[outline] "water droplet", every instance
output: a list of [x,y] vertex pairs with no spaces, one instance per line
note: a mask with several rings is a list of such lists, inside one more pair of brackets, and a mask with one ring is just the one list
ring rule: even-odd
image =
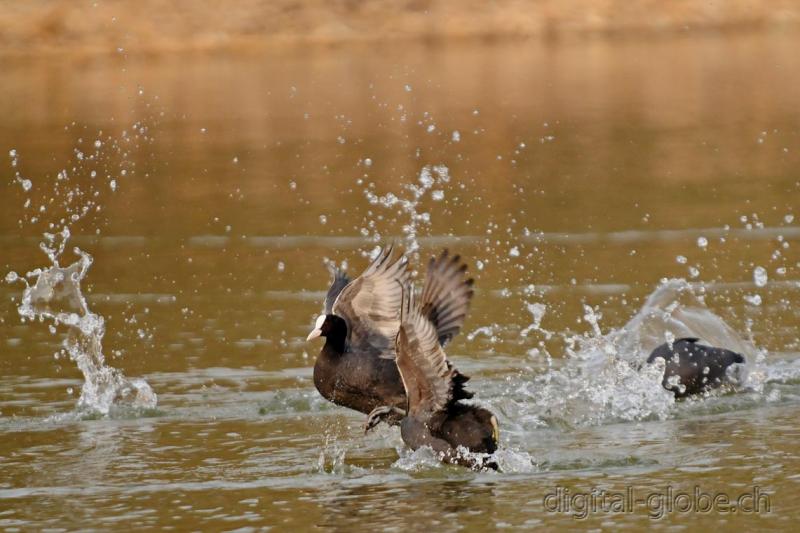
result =
[[430,168],[426,166],[422,170],[419,175],[419,181],[424,188],[428,189],[435,183],[430,171]]
[[697,240],[697,244],[699,248],[705,249],[706,248],[708,244],[708,240],[704,236],[700,236]]
[[457,130],[456,130],[452,132],[452,134],[451,138],[452,142],[460,142],[461,136],[459,131]]
[[749,304],[754,306],[758,306],[762,304],[762,299],[760,295],[756,294],[752,295],[746,295],[744,296],[744,300]]
[[444,199],[444,191],[440,190],[435,190],[437,191],[432,191],[431,196],[431,198],[435,201],[440,201]]
[[519,257],[520,253],[519,248],[515,246],[511,248],[509,252],[509,256],[514,257]]
[[16,272],[12,271],[8,272],[4,280],[8,283],[12,283],[16,282],[19,278],[19,276]]
[[768,274],[766,269],[758,265],[753,272],[753,278],[755,283],[757,287],[763,287],[767,285],[768,279]]
[[373,162],[372,159],[368,158],[365,158],[364,161],[363,160],[365,166],[370,167],[371,167]]
[[407,92],[411,92],[412,90],[412,89],[411,85],[407,84],[404,86],[404,90]]
[[22,178],[17,178],[22,187],[26,192],[31,190],[32,186],[32,184],[31,180]]
[[283,261],[279,261],[277,265],[277,270],[280,272],[284,272],[285,268],[285,265]]
[[678,255],[677,257],[676,255],[676,261],[680,264],[685,264],[687,263],[687,259],[686,257],[682,255]]

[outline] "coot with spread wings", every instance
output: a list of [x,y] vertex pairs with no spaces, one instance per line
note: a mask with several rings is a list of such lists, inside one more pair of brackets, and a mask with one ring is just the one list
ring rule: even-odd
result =
[[[414,303],[413,290],[407,285],[403,289],[404,301],[401,323],[396,341],[397,364],[407,396],[406,416],[400,422],[402,440],[414,450],[427,445],[438,453],[443,461],[477,469],[498,467],[495,462],[473,454],[476,453],[492,454],[497,449],[499,433],[496,417],[487,409],[460,401],[473,397],[464,387],[469,378],[458,371],[448,360],[438,340],[435,328],[423,313],[423,309]],[[368,418],[367,429],[373,427],[384,417],[398,414],[394,405],[375,408]]]
[[[326,297],[324,314],[319,317],[307,341],[323,335],[327,340],[317,358],[314,369],[314,382],[318,391],[329,401],[367,414],[380,405],[397,408],[384,419],[393,425],[400,421],[406,405],[406,395],[395,360],[395,342],[399,330],[403,288],[410,280],[407,258],[402,254],[396,257],[391,246],[382,250],[361,276],[351,281],[343,271],[335,269],[333,282]],[[452,256],[446,250],[438,257],[430,260],[420,300],[422,317],[435,332],[437,343],[443,346],[459,332],[464,322],[473,293],[473,280],[466,277],[466,266],[458,255]]]

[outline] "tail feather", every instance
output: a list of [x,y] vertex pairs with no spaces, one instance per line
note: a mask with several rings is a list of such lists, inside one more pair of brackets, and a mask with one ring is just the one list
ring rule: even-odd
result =
[[[453,387],[452,400],[453,402],[464,399],[470,399],[473,397],[473,393],[465,389],[465,384],[469,381],[470,377],[461,373],[456,369],[454,369],[452,377]],[[452,365],[448,362],[448,367],[452,369]]]
[[420,300],[421,311],[436,327],[439,342],[443,346],[458,334],[464,322],[474,292],[472,287],[474,282],[471,278],[465,280],[467,267],[461,260],[460,255],[449,256],[448,250],[444,250],[438,258],[431,258]]

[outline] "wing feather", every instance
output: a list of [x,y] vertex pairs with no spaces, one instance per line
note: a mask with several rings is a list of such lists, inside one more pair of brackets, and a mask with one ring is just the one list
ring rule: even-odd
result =
[[344,270],[343,270],[333,265],[329,268],[333,277],[332,283],[328,291],[325,299],[324,310],[325,314],[333,314],[333,304],[341,292],[351,281]]
[[465,279],[467,267],[461,260],[460,255],[450,256],[446,248],[438,258],[431,258],[429,262],[425,282],[420,299],[421,312],[433,323],[436,329],[440,344],[443,346],[458,334],[464,322],[473,294],[473,279]]
[[401,254],[398,258],[394,258],[393,247],[389,246],[383,250],[361,275],[342,289],[332,305],[332,312],[346,321],[348,326],[348,346],[353,351],[383,358],[393,359],[395,355],[395,341],[400,325],[400,311],[402,303],[402,286],[408,283],[410,275],[407,268],[407,258]]
[[415,303],[412,288],[408,284],[403,291],[403,314],[397,340],[397,364],[407,393],[409,413],[429,422],[437,420],[443,421],[446,417],[435,416],[444,412],[452,402],[472,396],[463,387],[468,379],[450,364],[440,343],[436,328]]

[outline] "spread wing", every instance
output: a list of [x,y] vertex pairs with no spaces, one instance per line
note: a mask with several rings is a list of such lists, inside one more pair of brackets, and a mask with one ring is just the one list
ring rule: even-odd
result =
[[333,306],[336,299],[342,291],[351,281],[345,271],[333,265],[329,268],[333,276],[333,280],[325,299],[324,310],[325,314],[333,314]]
[[400,324],[400,311],[402,303],[402,286],[408,282],[410,275],[407,269],[407,258],[402,254],[398,259],[393,258],[393,247],[389,246],[383,250],[362,275],[343,288],[332,305],[332,312],[346,321],[348,328],[348,345],[351,351],[391,359],[395,358],[395,340]]
[[443,421],[445,417],[435,416],[445,412],[450,403],[466,398],[470,398],[471,394],[464,389],[464,385],[469,378],[463,375],[450,364],[440,344],[436,328],[415,303],[411,287],[407,284],[403,292],[403,316],[397,338],[397,364],[407,393],[409,413],[427,422],[433,431],[437,419]]
[[420,300],[421,311],[435,326],[440,344],[443,346],[459,332],[464,322],[473,294],[473,279],[465,279],[467,267],[461,260],[460,255],[450,256],[446,248],[438,258],[431,258],[429,264]]

